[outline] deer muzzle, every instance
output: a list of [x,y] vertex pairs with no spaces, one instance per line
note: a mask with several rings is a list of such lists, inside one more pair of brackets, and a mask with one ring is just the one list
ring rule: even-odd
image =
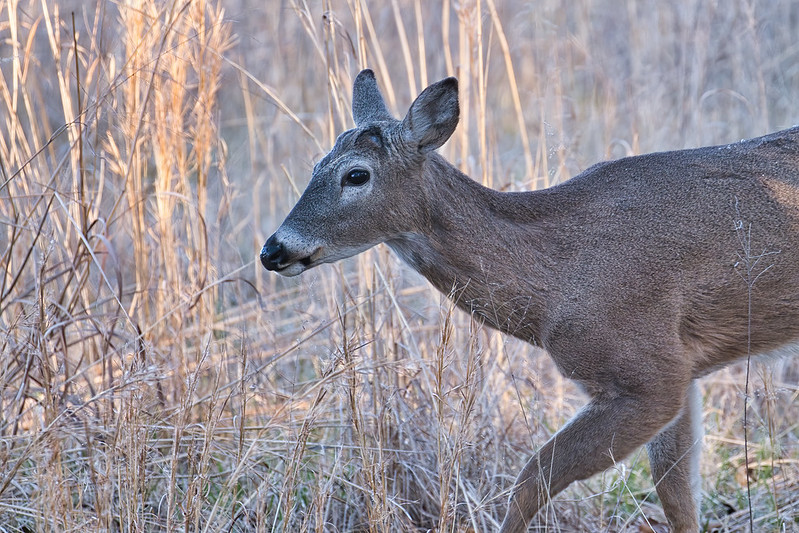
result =
[[260,253],[260,259],[262,264],[267,270],[274,271],[285,276],[296,276],[314,265],[314,260],[318,255],[319,249],[307,250],[300,246],[292,246],[292,239],[287,240],[278,238],[277,233],[269,238],[264,245]]

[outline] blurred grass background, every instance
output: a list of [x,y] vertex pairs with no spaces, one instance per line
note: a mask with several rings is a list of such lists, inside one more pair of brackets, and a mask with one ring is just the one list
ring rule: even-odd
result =
[[[363,66],[374,68],[391,109],[400,117],[425,85],[451,74],[460,79],[462,122],[442,153],[477,180],[504,191],[540,188],[568,179],[599,160],[646,152],[731,142],[791,126],[799,117],[799,4],[792,1],[542,1],[190,0],[156,1],[0,0],[0,438],[0,531],[485,531],[497,528],[515,472],[585,401],[540,351],[471,322],[384,248],[286,280],[262,271],[255,255],[294,203],[318,160],[341,130],[349,128],[352,79]],[[747,475],[756,531],[799,531],[799,361],[752,362],[748,464],[743,453],[744,366],[740,364],[703,379],[706,435],[703,450],[703,527],[716,532],[748,529]],[[642,451],[606,473],[567,489],[536,518],[539,531],[667,531]]]

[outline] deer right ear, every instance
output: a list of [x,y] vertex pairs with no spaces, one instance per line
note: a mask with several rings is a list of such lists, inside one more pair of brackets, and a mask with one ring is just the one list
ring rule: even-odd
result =
[[365,69],[360,72],[354,81],[352,103],[353,118],[356,126],[361,127],[367,124],[381,121],[394,120],[386,105],[377,85],[373,71],[369,69]]
[[459,120],[458,83],[456,78],[449,77],[428,87],[416,98],[402,123],[402,136],[405,141],[416,146],[422,154],[436,149],[445,143],[453,133]]

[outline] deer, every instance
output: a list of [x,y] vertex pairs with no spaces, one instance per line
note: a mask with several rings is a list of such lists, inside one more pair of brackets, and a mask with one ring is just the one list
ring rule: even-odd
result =
[[478,322],[545,349],[562,375],[578,384],[589,400],[521,469],[511,489],[501,533],[524,532],[538,511],[569,484],[606,470],[642,446],[646,446],[655,488],[671,530],[680,533],[699,531],[701,406],[697,380],[718,368],[755,354],[799,353],[799,126],[733,144],[639,155],[598,163],[572,178],[545,189],[504,193],[480,185],[436,152],[455,131],[460,116],[457,78],[450,77],[430,85],[418,95],[401,121],[388,111],[373,71],[365,69],[355,77],[352,98],[353,128],[340,134],[330,152],[315,164],[308,187],[260,252],[262,266],[284,276],[296,276],[313,267],[353,256],[382,242]]

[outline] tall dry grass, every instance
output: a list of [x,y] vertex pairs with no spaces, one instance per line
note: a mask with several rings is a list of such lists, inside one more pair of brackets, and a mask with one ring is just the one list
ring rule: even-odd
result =
[[[254,256],[304,188],[312,164],[351,123],[349,93],[353,77],[363,65],[375,68],[391,108],[400,115],[423,86],[451,73],[461,79],[462,124],[443,153],[477,180],[503,190],[530,189],[564,181],[598,160],[635,153],[734,141],[791,125],[799,115],[799,6],[792,2],[618,2],[599,0],[525,2],[486,0],[428,2],[189,0],[98,1],[0,0],[0,315],[0,531],[410,531],[483,531],[497,528],[515,471],[584,401],[541,352],[476,325],[381,248],[337,265],[321,267],[291,281],[264,274]],[[704,379],[706,436],[703,467],[704,515],[708,529],[739,532],[748,526],[747,475],[756,531],[797,531],[799,468],[796,361],[752,363],[748,463],[743,453],[744,368],[739,365]],[[639,453],[606,473],[570,488],[537,517],[537,528],[549,531],[664,531],[644,456]]]

